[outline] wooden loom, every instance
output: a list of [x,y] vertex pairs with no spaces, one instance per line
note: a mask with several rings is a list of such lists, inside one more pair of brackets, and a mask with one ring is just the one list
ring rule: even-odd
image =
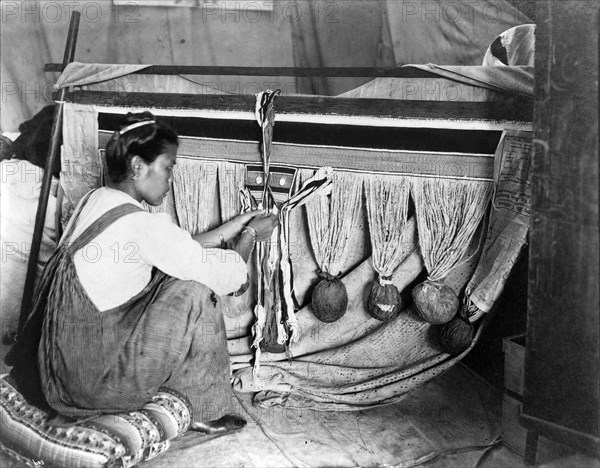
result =
[[[506,129],[531,130],[532,102],[518,95],[496,94],[495,101],[424,101],[370,98],[338,98],[318,96],[282,96],[277,98],[277,123],[271,159],[271,163],[280,167],[313,169],[328,165],[349,173],[372,172],[382,176],[394,174],[487,181],[493,180],[494,153],[502,131]],[[224,161],[247,165],[260,164],[259,132],[254,115],[255,97],[246,95],[223,95],[113,92],[94,90],[93,86],[86,89],[76,89],[62,92],[59,100],[69,103],[90,105],[98,111],[99,147],[104,147],[122,115],[131,110],[149,110],[170,123],[181,135],[180,155],[185,158],[209,161]],[[153,66],[136,74],[158,73],[162,75],[197,74],[324,76],[356,76],[391,77],[419,84],[448,82],[427,72],[411,69],[327,69]],[[65,67],[50,63],[45,69],[54,72]],[[31,288],[24,293],[31,295]]]
[[[481,152],[469,147],[470,154],[494,154],[493,141],[498,141],[498,134],[501,130],[515,126],[526,129],[531,129],[534,102],[521,96],[506,94],[500,102],[401,101],[388,99],[364,99],[294,96],[277,98],[278,122],[290,121],[289,129],[293,132],[295,123],[299,127],[302,122],[319,124],[324,118],[333,123],[356,125],[375,119],[395,130],[398,137],[408,132],[413,143],[436,137],[431,132],[438,126],[437,136],[451,137],[469,146],[484,136],[491,138]],[[251,121],[255,97],[240,95],[195,95],[105,92],[101,91],[67,91],[62,89],[57,97],[57,115],[53,141],[58,141],[61,123],[60,106],[61,101],[104,105],[108,107],[133,108],[148,108],[157,106],[170,109],[203,108],[205,117],[223,122],[228,114],[238,123]],[[423,82],[440,81],[439,77],[425,71],[411,69],[315,68],[157,66],[153,66],[137,73],[146,74],[176,75],[181,73],[198,74],[288,76],[354,76],[393,77]],[[412,153],[404,161],[393,158],[381,151],[378,155],[395,167],[407,164],[434,167],[447,166],[448,161],[463,162],[469,158],[449,157],[440,152],[433,158]],[[45,71],[60,71],[73,60],[79,17],[73,14],[64,64],[46,64]],[[36,264],[41,229],[35,229],[30,264]],[[27,310],[34,284],[29,274],[24,296]],[[467,173],[456,164],[452,173],[445,174],[456,177],[477,176]],[[440,122],[451,118],[454,128],[440,129]],[[36,219],[43,220],[46,203],[40,203]],[[50,187],[49,182],[42,187],[41,200],[47,199]],[[491,178],[492,161],[487,168],[479,177]],[[59,150],[57,144],[50,149],[53,160]],[[419,120],[428,126],[419,130]],[[481,128],[475,130],[468,130],[474,126]],[[275,148],[275,161],[279,153]],[[279,124],[278,135],[283,130]],[[434,151],[447,142],[443,141]]]

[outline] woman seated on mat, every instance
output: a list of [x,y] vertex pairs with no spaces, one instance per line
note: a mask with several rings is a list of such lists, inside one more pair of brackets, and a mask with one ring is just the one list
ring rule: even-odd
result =
[[[268,240],[278,220],[257,211],[239,216],[215,230],[193,237],[173,223],[167,214],[152,214],[142,210],[142,201],[154,206],[160,205],[169,191],[178,148],[178,135],[148,112],[127,115],[120,131],[115,133],[105,149],[109,186],[89,192],[81,201],[72,216],[55,254],[48,264],[38,289],[34,308],[14,349],[12,378],[30,402],[55,411],[58,416],[80,420],[98,415],[140,409],[162,387],[186,396],[193,409],[192,430],[210,433],[223,433],[245,426],[245,420],[232,414],[234,399],[230,383],[230,367],[224,322],[218,296],[234,293],[247,285],[246,263],[256,241]],[[237,238],[234,250],[208,248]]]

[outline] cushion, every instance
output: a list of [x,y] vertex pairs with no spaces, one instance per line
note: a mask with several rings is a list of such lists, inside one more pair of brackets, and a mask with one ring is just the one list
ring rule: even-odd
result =
[[191,407],[185,398],[168,389],[161,389],[156,396],[139,411],[102,416],[74,425],[51,425],[47,423],[48,413],[28,404],[12,383],[5,377],[0,379],[0,415],[2,423],[0,435],[0,448],[11,457],[29,466],[36,466],[68,468],[99,467],[131,467],[143,461],[151,459],[165,452],[170,447],[170,440],[187,431],[191,421]]

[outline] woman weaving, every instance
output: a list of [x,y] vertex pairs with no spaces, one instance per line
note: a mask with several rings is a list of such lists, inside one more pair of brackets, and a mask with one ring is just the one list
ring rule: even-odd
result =
[[[169,190],[178,147],[178,135],[170,128],[146,112],[139,114],[128,114],[120,131],[116,131],[105,149],[109,185],[88,193],[77,206],[54,255],[48,263],[37,292],[36,303],[13,353],[16,366],[11,375],[31,403],[51,408],[61,417],[79,419],[139,409],[162,387],[183,394],[190,401],[193,411],[191,430],[209,433],[223,433],[245,426],[245,420],[231,414],[234,401],[230,383],[229,359],[224,322],[217,296],[231,294],[247,286],[246,263],[256,241],[268,240],[277,219],[254,212],[241,215],[215,230],[192,237],[173,223],[167,214],[152,214],[143,210],[141,201],[153,206],[161,205]],[[234,250],[207,248],[237,238]]]

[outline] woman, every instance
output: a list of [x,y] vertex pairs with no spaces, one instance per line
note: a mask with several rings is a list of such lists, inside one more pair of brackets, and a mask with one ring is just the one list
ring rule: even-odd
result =
[[[191,429],[206,432],[226,432],[246,425],[244,420],[230,414],[233,404],[225,329],[217,295],[231,294],[247,286],[246,263],[256,241],[268,240],[277,220],[257,212],[241,215],[217,229],[194,237],[172,223],[169,215],[147,213],[142,208],[141,201],[158,207],[169,192],[178,146],[178,138],[175,132],[148,112],[128,114],[120,131],[115,133],[105,149],[109,186],[89,192],[79,204],[69,222],[57,251],[46,267],[34,308],[16,350],[19,362],[11,374],[28,398],[36,404],[45,403],[59,415],[76,419],[139,409],[163,386],[188,398],[193,409]],[[234,250],[221,250],[213,247],[237,238]]]
[[[0,243],[3,248],[3,257],[0,266],[0,334],[1,338],[0,351],[0,373],[7,373],[10,369],[4,365],[4,358],[14,343],[17,331],[32,238],[46,160],[50,144],[50,138],[54,117],[54,106],[46,106],[30,119],[19,126],[20,136],[0,153]],[[57,234],[55,227],[55,220],[58,184],[60,169],[60,158],[57,158],[56,163],[52,169],[53,174],[39,253],[36,277],[39,281],[44,267],[56,248]]]

